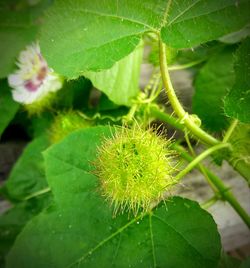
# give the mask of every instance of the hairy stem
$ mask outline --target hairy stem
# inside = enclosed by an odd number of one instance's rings
[[[171,81],[168,70],[168,68],[166,60],[166,48],[164,43],[160,40],[159,39],[160,62],[160,66],[163,83],[170,102],[174,111],[183,123],[190,131],[190,132],[202,141],[210,145],[215,145],[221,142],[217,140],[217,139],[207,133],[203,130],[197,125],[195,123],[190,116],[183,108],[176,95],[173,87]]]
[[[221,143],[216,145],[215,145],[204,151],[190,162],[182,171],[177,174],[176,178],[177,182],[179,180],[193,169],[197,165],[208,156],[218,150],[232,146],[228,143]]]
[[[199,64],[203,62],[204,62],[205,59],[201,59],[203,60],[199,60],[195,61],[180,65],[173,65],[168,67],[169,72],[170,71],[181,70],[185,69],[190,68]]]
[[[234,120],[233,120],[225,134],[223,140],[223,142],[227,142],[230,138],[238,123],[238,120],[236,119]]]
[[[182,125],[180,122],[181,121],[167,113],[163,112],[159,107],[155,105],[151,105],[150,108],[150,113],[153,117],[165,122],[171,125],[177,129],[181,130],[185,130],[184,129],[183,123]]]
[[[206,172],[210,180],[214,185],[217,189],[219,193],[219,196],[221,196],[221,199],[226,201],[230,204],[245,223],[250,229],[250,217],[234,196],[229,187],[225,185],[221,179],[210,171],[209,169],[204,166],[200,164],[202,167]],[[187,162],[191,162],[195,159],[190,155],[189,155],[183,147],[175,143],[176,144],[172,144],[172,148],[179,152],[183,159],[184,158]]]
[[[209,177],[206,172],[202,165],[199,162],[198,167],[199,169],[204,176],[210,186],[215,193],[217,192],[217,190],[213,184],[210,180]],[[191,144],[187,131],[185,131],[185,138],[190,152],[193,157],[195,158],[196,156],[195,152]]]
[[[179,122],[181,121],[171,115],[162,111],[159,107],[151,105],[153,106],[151,107],[150,108],[150,112],[152,116],[158,119],[171,125],[177,129],[178,129],[184,132],[185,130],[185,126]],[[246,180],[249,186],[250,186],[250,181],[249,170],[247,166],[241,161],[240,161],[235,164],[232,159],[226,159],[233,168]]]

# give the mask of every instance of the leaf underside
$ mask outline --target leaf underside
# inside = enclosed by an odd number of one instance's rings
[[[139,84],[140,70],[142,61],[143,49],[143,45],[141,42],[138,47],[130,54],[121,60],[115,63],[110,69],[99,72],[87,72],[83,73],[85,77],[89,78],[94,86],[99,89],[103,92],[115,103],[119,105],[125,105],[129,106],[132,104],[132,100],[139,92]]]

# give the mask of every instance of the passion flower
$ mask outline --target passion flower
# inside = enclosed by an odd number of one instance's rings
[[[12,89],[12,96],[15,101],[30,107],[35,111],[37,105],[37,110],[40,110],[42,106],[50,101],[49,93],[54,92],[58,90],[62,87],[62,78],[51,69],[48,65],[46,61],[43,57],[41,53],[39,45],[37,43],[33,43],[20,53],[17,64],[19,68],[15,73],[8,75],[8,83]]]

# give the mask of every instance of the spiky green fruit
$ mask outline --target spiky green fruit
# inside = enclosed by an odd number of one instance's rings
[[[95,163],[97,176],[100,178],[102,193],[114,206],[114,215],[119,211],[129,211],[136,215],[140,211],[148,211],[152,205],[163,199],[165,194],[176,182],[173,176],[175,170],[173,157],[176,153],[170,149],[169,146],[171,142],[157,135],[151,130],[143,130],[137,126],[129,129],[123,127],[117,131],[112,138],[105,141],[99,149],[98,159]]]
[[[51,143],[57,143],[72,132],[79,129],[84,128],[90,127],[92,126],[92,122],[85,119],[79,112],[75,111],[66,111],[68,112],[63,112],[58,114],[55,118],[50,130],[50,139]]]

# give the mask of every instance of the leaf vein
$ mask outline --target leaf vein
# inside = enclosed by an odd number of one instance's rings
[[[214,13],[215,13],[225,10],[230,7],[234,6],[234,4],[229,4],[231,5],[228,5],[210,12],[210,11],[200,14],[195,16],[195,15],[191,17],[186,19],[184,18],[175,22],[177,20],[176,16],[172,21],[169,22],[168,26],[170,26],[174,24],[180,23],[181,22],[193,20],[199,18],[203,16],[210,15]],[[180,16],[178,15],[177,17],[179,18]],[[197,0],[199,1],[201,0]]]
[[[140,21],[133,19],[122,16],[115,15],[106,13],[99,12],[87,9],[82,9],[71,8],[73,7],[69,8],[73,11],[79,11],[84,13],[88,13],[94,15],[96,15],[102,17],[108,17],[120,20],[122,21],[126,21],[132,23],[138,24],[144,27],[151,29],[153,31],[157,30],[156,29],[149,25]],[[58,6],[58,10],[59,9],[65,10],[65,8],[59,8]],[[68,13],[68,10],[67,11]]]
[[[149,217],[149,221],[150,235],[151,239],[152,251],[153,258],[154,268],[158,267],[156,266],[156,262],[155,249],[153,234],[152,227],[152,215],[150,212]]]
[[[180,13],[167,24],[170,25],[180,17],[182,16],[187,12],[198,3],[202,0],[196,0],[198,1],[194,2]]]
[[[139,216],[135,218],[120,228],[115,232],[111,234],[111,235],[99,242],[96,246],[91,249],[81,257],[73,263],[68,266],[68,268],[72,267],[73,265],[78,264],[85,259],[91,254],[97,250],[102,246],[112,239],[113,238],[119,234],[127,228],[134,223],[140,218],[143,216],[141,215],[139,215]]]
[[[209,259],[205,257],[204,258],[203,254],[198,251],[187,239],[188,238],[183,237],[185,236],[177,230],[171,225],[156,215],[154,213],[153,216],[169,227],[173,230],[184,239],[191,248],[193,248],[198,255],[205,259]]]

